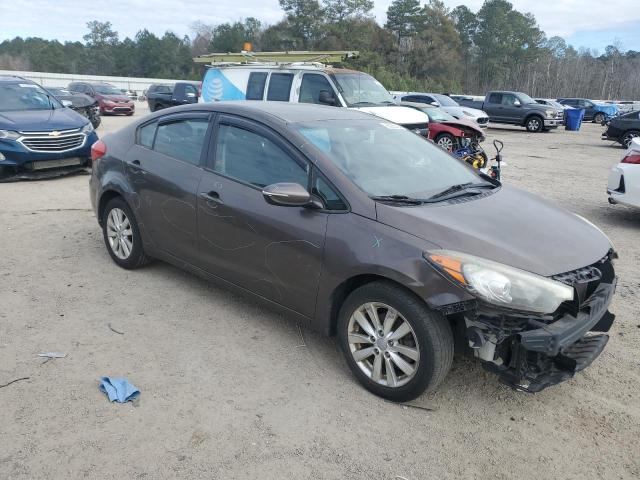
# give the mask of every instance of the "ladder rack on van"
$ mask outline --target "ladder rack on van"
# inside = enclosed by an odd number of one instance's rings
[[[356,58],[360,55],[358,51],[320,51],[316,52],[306,51],[261,52],[242,51],[238,53],[212,53],[194,57],[193,61],[197,63],[204,63],[223,66],[252,64],[250,65],[257,65],[266,64],[270,65],[295,64],[301,65],[306,64],[317,64],[318,62],[331,63],[339,63],[349,59]]]

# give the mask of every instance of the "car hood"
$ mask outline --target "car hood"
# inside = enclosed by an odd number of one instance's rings
[[[354,109],[369,113],[384,119],[401,125],[414,124],[422,124],[427,125],[429,121],[428,115],[418,110],[412,108],[400,106],[377,106],[375,107],[359,107]]]
[[[80,128],[87,123],[87,119],[67,107],[50,110],[32,110],[20,111],[0,112],[0,129],[19,131],[25,132],[34,131],[43,131],[64,130]]]
[[[480,126],[474,121],[463,117],[459,119],[453,120],[438,121],[437,123],[454,127],[462,130],[469,129],[473,130],[478,135],[484,136],[484,133]]]
[[[488,117],[488,114],[481,110],[477,109],[460,106],[450,106],[448,107],[439,107],[443,110],[450,114],[455,116],[459,116],[462,118],[473,118]],[[463,112],[471,113],[471,117],[470,117]]]
[[[419,237],[444,249],[471,254],[545,276],[566,272],[592,264],[603,258],[611,247],[611,243],[601,231],[576,215],[532,194],[510,186],[503,186],[497,191],[478,199],[465,198],[461,203],[435,204],[413,207],[396,207],[378,203],[377,208],[378,221]]]

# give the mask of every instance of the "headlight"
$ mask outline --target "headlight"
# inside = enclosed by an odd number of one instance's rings
[[[94,130],[93,126],[91,122],[88,122],[87,124],[82,127],[81,132],[87,134],[93,131]]]
[[[475,117],[471,112],[465,111],[463,109],[462,113],[466,116],[473,117]]]
[[[424,253],[425,257],[433,266],[447,277],[480,299],[491,304],[516,310],[538,313],[552,313],[559,307],[562,302],[572,300],[574,295],[573,288],[567,285],[548,278],[499,263],[466,254],[444,250],[435,250]]]
[[[114,102],[110,100],[104,100],[104,104],[109,106],[114,105],[115,105],[115,102]]]
[[[17,140],[20,136],[17,131],[5,130],[0,130],[0,139],[13,140]]]
[[[555,111],[553,110],[546,110],[546,116],[549,118],[554,118],[555,116]]]

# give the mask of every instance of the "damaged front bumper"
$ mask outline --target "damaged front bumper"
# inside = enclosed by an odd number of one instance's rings
[[[569,309],[562,314],[554,317],[520,315],[496,311],[479,306],[472,312],[464,313],[465,337],[473,355],[483,361],[484,368],[498,375],[502,382],[518,390],[533,393],[571,378],[578,372],[589,366],[602,352],[609,339],[607,334],[616,316],[607,310],[616,289],[617,282],[610,259],[606,258],[601,261],[597,269],[597,278],[580,278],[572,280],[579,299],[573,311]],[[588,268],[594,271],[594,265]]]

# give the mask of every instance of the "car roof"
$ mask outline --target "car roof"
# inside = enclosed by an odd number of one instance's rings
[[[283,123],[291,123],[308,122],[322,120],[371,120],[386,121],[370,114],[346,108],[304,103],[257,101],[229,101],[191,104],[159,111],[157,116],[173,113],[196,111],[208,111],[235,114],[262,121],[272,121],[276,119]]]
[[[19,76],[11,75],[0,75],[0,82],[13,83],[17,82],[26,83],[36,83],[32,81]]]

